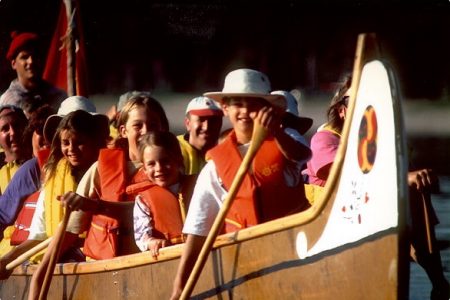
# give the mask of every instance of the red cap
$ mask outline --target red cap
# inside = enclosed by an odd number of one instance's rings
[[[39,38],[37,34],[28,32],[19,33],[15,32],[12,32],[11,35],[12,40],[6,56],[7,59],[10,60],[14,59],[21,50],[27,45],[31,42],[36,42]]]

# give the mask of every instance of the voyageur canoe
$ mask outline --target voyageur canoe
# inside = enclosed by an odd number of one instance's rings
[[[406,156],[402,114],[393,72],[383,61],[375,60],[365,63],[360,72],[359,88],[350,105],[341,145],[331,172],[331,178],[323,191],[308,210],[243,230],[218,237],[192,294],[193,298],[246,299],[405,299],[408,293],[409,263],[409,247],[406,241],[405,213],[407,196],[406,179]],[[158,260],[154,260],[148,252],[119,257],[109,260],[81,263],[57,264],[48,295],[48,299],[169,299],[183,245],[176,245],[162,249]],[[10,279],[0,282],[0,299],[26,299],[30,280],[36,266],[21,266],[15,269]]]

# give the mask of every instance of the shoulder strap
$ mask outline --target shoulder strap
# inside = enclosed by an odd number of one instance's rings
[[[124,194],[126,185],[126,172],[127,168],[126,165],[125,152],[121,149],[101,149],[99,154],[98,163],[98,171],[100,176],[101,198],[105,200],[114,201],[122,201],[122,195]]]

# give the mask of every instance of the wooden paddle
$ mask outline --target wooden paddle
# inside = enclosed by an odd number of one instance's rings
[[[23,263],[31,257],[47,247],[50,243],[52,239],[51,237],[41,242],[32,248],[22,254],[12,261],[6,265],[6,270],[12,270]]]
[[[429,253],[432,254],[433,252],[433,244],[432,231],[429,219],[429,214],[427,202],[431,202],[431,197],[429,192],[425,191],[420,193],[421,195],[423,205],[424,219],[424,223],[426,234],[428,249]]]
[[[266,129],[259,124],[255,123],[254,125],[251,144],[243,160],[231,185],[229,192],[217,216],[201,250],[198,258],[181,295],[180,299],[187,299],[191,294],[199,277],[214,242],[221,228],[227,214],[247,172],[251,165],[252,161],[268,133]]]
[[[59,255],[59,251],[62,244],[69,219],[71,212],[70,208],[66,208],[66,212],[65,213],[62,221],[59,226],[53,242],[55,245],[51,254],[48,266],[45,275],[42,287],[41,288],[39,296],[39,300],[45,300],[47,297],[48,290],[50,286],[51,281],[55,266]]]

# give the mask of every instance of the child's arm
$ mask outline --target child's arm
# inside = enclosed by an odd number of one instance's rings
[[[109,201],[98,199],[93,199],[82,196],[74,192],[68,192],[63,195],[57,196],[57,199],[61,201],[63,205],[69,208],[74,211],[78,210],[89,211],[96,214],[102,214],[119,219],[130,216],[133,208],[133,202],[128,201],[122,202],[117,202]]]
[[[304,161],[311,157],[312,153],[309,147],[297,140],[288,135],[283,128],[279,128],[274,132],[274,136],[277,142],[278,146],[280,150],[287,159],[293,161]]]
[[[289,136],[281,125],[281,113],[277,112],[273,107],[266,106],[261,109],[254,118],[254,122],[256,122],[260,124],[267,129],[274,136],[276,140],[280,150],[283,154],[288,160],[297,161],[303,161],[308,159],[311,155],[311,151],[309,147]]]
[[[139,195],[136,198],[133,211],[134,235],[136,244],[141,251],[145,251],[149,250],[155,260],[159,254],[159,249],[170,245],[169,240],[153,237],[152,233],[153,229],[151,212],[148,206],[142,201]]]

